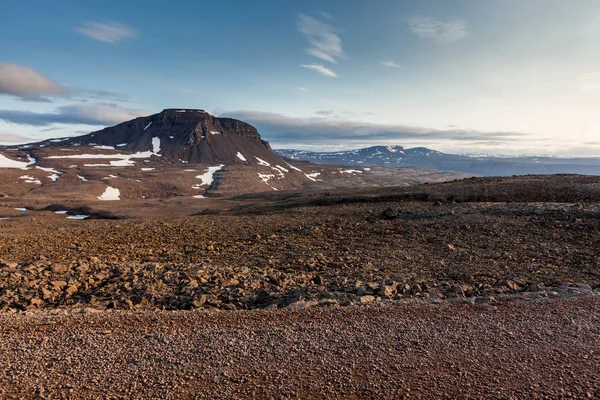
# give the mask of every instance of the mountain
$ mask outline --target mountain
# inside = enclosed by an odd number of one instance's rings
[[[101,148],[132,152],[142,152],[152,150],[166,160],[185,161],[189,163],[253,164],[260,163],[259,159],[272,163],[281,163],[280,159],[274,155],[267,141],[262,140],[257,130],[247,123],[235,119],[214,117],[203,110],[193,109],[165,109],[160,113],[135,119],[82,136],[59,139],[52,139],[33,144],[33,147],[61,147],[94,146]]]
[[[564,158],[542,157],[523,157],[503,158],[491,156],[484,156],[474,157],[444,153],[423,147],[411,148],[407,149],[401,146],[375,146],[356,150],[329,152],[316,152],[301,150],[279,149],[274,152],[284,158],[324,164],[331,164],[351,166],[362,166],[411,167],[426,168],[444,171],[455,171],[487,176],[503,176],[537,174],[555,174],[562,173],[600,175],[600,158]]]
[[[61,199],[93,201],[120,200],[137,200],[157,198],[184,197],[202,199],[206,197],[225,197],[256,192],[307,189],[325,189],[413,185],[424,182],[436,182],[466,177],[472,174],[408,168],[401,171],[396,168],[377,167],[369,168],[343,168],[338,165],[323,165],[284,160],[274,153],[255,128],[240,120],[214,117],[202,110],[184,109],[167,109],[157,114],[142,117],[78,137],[59,138],[18,146],[0,146],[0,198],[43,202]]]

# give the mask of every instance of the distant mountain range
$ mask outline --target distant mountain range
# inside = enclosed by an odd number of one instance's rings
[[[275,150],[276,154],[284,158],[307,161],[319,164],[333,164],[349,166],[356,166],[417,167],[448,171],[456,171],[488,176],[503,176],[537,174],[554,174],[565,173],[595,175],[600,175],[600,158],[565,158],[543,157],[525,157],[503,158],[491,156],[469,156],[443,153],[423,147],[407,148],[400,146],[374,146],[361,149],[347,151],[325,152],[315,152],[302,150],[284,149]]]

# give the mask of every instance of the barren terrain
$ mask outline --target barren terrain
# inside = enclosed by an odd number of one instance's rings
[[[3,328],[0,333],[2,396],[178,398],[182,397],[263,398],[400,398],[451,398],[598,397],[598,357],[600,270],[600,177],[562,176],[480,178],[402,188],[264,193],[224,199],[174,199],[108,202],[65,201],[57,205],[39,198],[30,204],[20,199],[0,198],[0,239],[0,308]],[[70,220],[55,211],[87,212],[91,219]]]

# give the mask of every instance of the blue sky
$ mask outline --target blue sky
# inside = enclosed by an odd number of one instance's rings
[[[513,154],[600,155],[600,2],[593,0],[411,1],[393,0],[277,1],[273,0],[131,1],[1,1],[0,10],[0,143],[82,134],[141,115],[148,115],[166,108],[201,108],[217,115],[238,117],[254,124],[273,146],[317,149],[352,148],[381,144],[430,147],[444,151]]]

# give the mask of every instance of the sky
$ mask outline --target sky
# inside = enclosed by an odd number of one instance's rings
[[[582,156],[600,156],[600,2],[596,0],[299,0],[93,1],[1,0],[0,9],[0,143],[16,143],[83,134],[167,108],[201,108],[214,115],[239,118],[257,127],[262,136],[274,147],[330,151],[380,145],[423,146],[446,152],[480,154]]]

